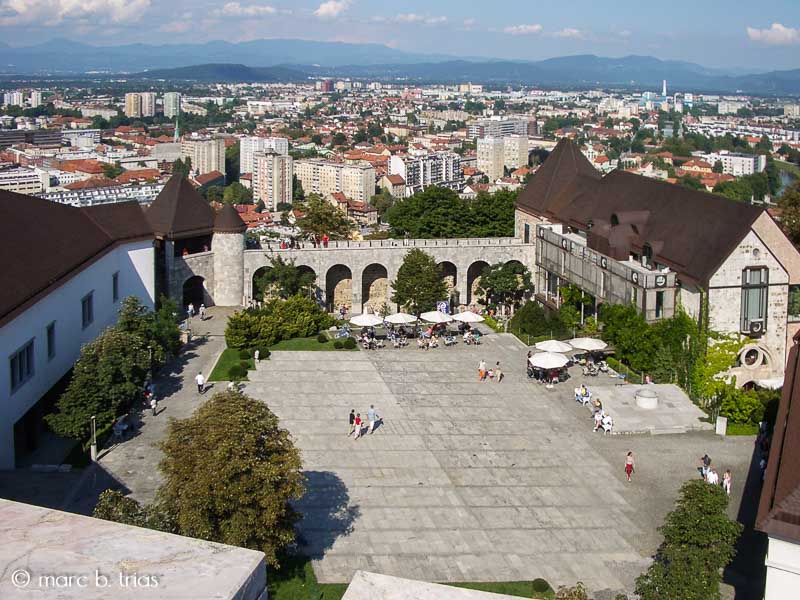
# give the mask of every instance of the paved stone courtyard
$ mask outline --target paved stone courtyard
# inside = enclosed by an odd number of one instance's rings
[[[573,402],[571,381],[549,390],[525,378],[525,348],[512,336],[490,335],[479,348],[460,346],[425,351],[414,348],[332,353],[308,352],[276,353],[251,376],[246,393],[265,401],[294,435],[308,473],[308,493],[301,503],[303,544],[315,559],[315,570],[321,582],[348,582],[357,569],[430,581],[482,581],[519,580],[543,577],[555,585],[584,581],[594,590],[632,589],[633,579],[643,570],[658,541],[655,529],[671,506],[680,483],[694,475],[694,462],[707,447],[718,465],[746,467],[752,445],[743,439],[740,444],[705,433],[664,436],[604,436],[592,433],[589,411]],[[373,435],[357,440],[347,437],[347,417],[351,407],[364,416],[371,403],[385,420]],[[477,382],[477,364],[482,357],[492,366],[499,359],[507,378],[501,383]],[[640,468],[632,485],[625,482],[621,464],[634,437]],[[647,456],[648,440],[657,440],[657,456]]]

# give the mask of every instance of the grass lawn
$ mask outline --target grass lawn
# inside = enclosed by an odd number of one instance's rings
[[[242,361],[239,357],[239,351],[234,349],[226,348],[220,357],[211,373],[208,377],[208,381],[228,381],[228,371],[231,366],[239,364]],[[250,370],[255,369],[254,360],[251,358],[246,361]]]
[[[316,336],[305,338],[293,338],[288,340],[284,340],[270,347],[270,351],[335,351],[334,345],[334,341],[330,339],[324,343],[319,343]],[[341,351],[347,351],[343,349]]]
[[[800,177],[800,167],[796,164],[779,160],[775,160],[775,163],[778,168],[785,171],[789,173],[795,177]]]
[[[347,584],[318,584],[309,560],[303,557],[294,557],[280,561],[284,566],[278,571],[268,568],[267,576],[269,597],[273,600],[340,600],[346,591]],[[554,593],[550,590],[543,592],[534,592],[534,582],[528,581],[515,582],[457,583],[448,585],[464,588],[509,595],[544,600],[552,600]]]
[[[728,423],[726,433],[727,435],[736,436],[745,435],[743,436],[752,435],[757,435],[759,431],[759,425],[749,424]]]

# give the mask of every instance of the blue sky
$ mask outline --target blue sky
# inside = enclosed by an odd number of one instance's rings
[[[489,3],[459,0],[406,0],[392,3],[375,0],[170,0],[0,0],[0,39],[12,45],[27,45],[59,36],[95,44],[197,42],[221,39],[232,41],[288,37],[319,40],[381,43],[413,52],[458,56],[533,59],[582,53],[610,56],[644,54],[666,59],[686,60],[709,66],[755,69],[800,68],[800,0],[674,0],[660,3],[623,0],[573,0],[560,3],[530,0],[497,0]]]

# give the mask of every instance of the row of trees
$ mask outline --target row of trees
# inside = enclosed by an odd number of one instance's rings
[[[54,432],[64,437],[87,440],[90,433],[90,418],[95,415],[98,431],[110,427],[118,416],[126,413],[141,396],[143,384],[149,373],[180,350],[180,334],[176,318],[177,308],[172,300],[162,297],[158,312],[149,311],[137,298],[130,296],[123,301],[117,325],[108,328],[93,341],[82,347],[80,356],[74,367],[69,385],[56,404],[56,411],[46,417],[46,421]]]

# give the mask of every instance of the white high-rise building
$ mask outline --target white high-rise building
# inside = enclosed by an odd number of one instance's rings
[[[406,181],[406,197],[422,190],[429,186],[438,186],[452,188],[459,188],[463,182],[463,169],[461,163],[461,157],[457,154],[450,152],[433,152],[414,156],[401,157],[397,156],[391,156],[389,165],[390,175],[398,174]]]
[[[252,184],[254,201],[262,200],[268,210],[276,210],[279,203],[291,203],[293,198],[293,161],[290,156],[279,154],[271,150],[255,153],[253,159]]]
[[[150,117],[155,116],[156,110],[156,94],[153,92],[145,92],[140,94],[141,98],[141,112],[143,117]]]
[[[288,139],[279,137],[271,137],[249,136],[240,139],[240,174],[249,173],[254,172],[254,157],[257,152],[263,152],[269,150],[281,155],[287,156],[289,152],[289,148]]]
[[[477,168],[487,176],[490,181],[494,181],[502,177],[504,173],[504,142],[503,138],[486,137],[478,139],[477,144]]]
[[[504,166],[514,170],[528,165],[529,157],[529,148],[527,135],[523,136],[512,136],[504,138]]]
[[[36,108],[42,105],[43,99],[42,91],[34,90],[31,93],[29,102],[31,108]]]
[[[503,137],[513,135],[527,135],[529,122],[528,118],[520,117],[515,117],[495,116],[490,118],[477,120],[467,123],[468,137],[472,139],[486,137]]]
[[[191,137],[181,141],[181,152],[184,157],[189,157],[191,160],[192,171],[200,175],[206,174],[213,171],[217,171],[223,174],[225,173],[225,144],[223,138],[203,137]]]
[[[3,97],[3,104],[9,106],[24,106],[24,96],[22,92],[16,91],[14,92],[6,92]]]
[[[376,185],[375,169],[369,163],[350,164],[334,163],[319,159],[306,159],[294,161],[294,173],[300,181],[306,194],[313,193],[329,199],[337,192],[343,193],[347,198],[361,202],[368,202],[375,193]]]
[[[127,117],[131,118],[142,117],[142,103],[141,95],[137,93],[125,93],[125,108],[124,112]]]
[[[163,101],[163,106],[164,116],[168,118],[174,118],[180,114],[181,106],[181,94],[178,92],[168,92],[164,94]]]

